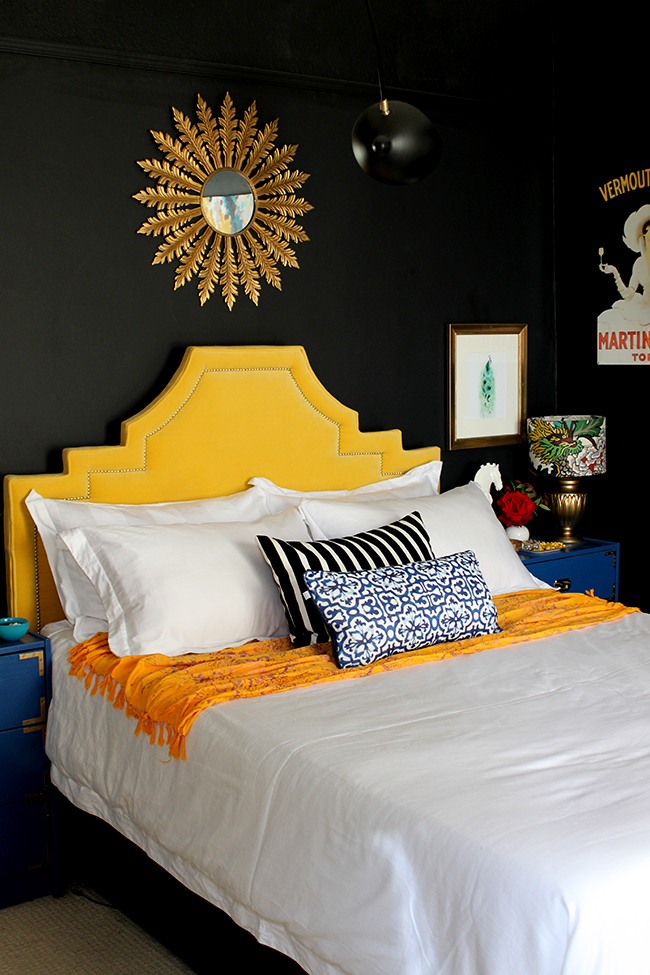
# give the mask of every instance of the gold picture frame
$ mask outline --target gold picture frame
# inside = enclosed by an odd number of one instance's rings
[[[453,450],[521,443],[526,439],[525,427],[527,408],[527,324],[449,324],[448,329],[448,387],[449,449]]]

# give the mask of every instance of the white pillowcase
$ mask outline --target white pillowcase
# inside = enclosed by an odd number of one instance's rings
[[[275,513],[299,504],[304,500],[341,500],[350,499],[361,500],[384,498],[405,498],[426,496],[438,493],[442,462],[437,460],[416,467],[402,475],[365,485],[352,490],[306,491],[280,487],[270,480],[262,477],[253,477],[248,484],[259,488],[265,492],[271,512]]]
[[[64,530],[60,538],[101,595],[108,625],[109,647],[118,656],[160,653],[168,655],[221,650],[258,639],[287,636],[288,630],[280,594],[255,539],[260,532],[289,540],[310,540],[299,510],[294,509],[250,523],[182,524],[97,528],[89,527]]]
[[[271,513],[265,493],[258,487],[232,495],[191,501],[148,504],[110,504],[45,498],[32,489],[26,500],[26,504],[36,525],[42,540],[65,616],[74,626],[74,636],[79,642],[107,628],[101,599],[85,573],[81,570],[65,546],[57,546],[57,536],[66,529],[95,526],[131,526],[149,524],[229,522],[245,522],[257,520]]]
[[[480,568],[492,595],[529,589],[548,588],[546,584],[533,577],[520,560],[483,491],[474,481],[436,496],[402,499],[322,501],[306,500],[299,506],[314,540],[351,535],[373,529],[402,517],[415,510],[420,512],[435,556],[440,557],[467,550],[473,551],[479,560]]]

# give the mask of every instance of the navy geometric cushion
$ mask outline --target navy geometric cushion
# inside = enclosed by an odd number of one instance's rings
[[[479,568],[479,563],[473,552],[465,551],[438,559],[351,573],[309,570],[304,573],[305,584],[329,631],[337,664],[341,668],[364,665],[393,654],[445,642],[460,640],[499,631],[496,608]]]
[[[353,572],[429,559],[433,557],[428,535],[418,512],[413,512],[388,525],[352,536],[313,542],[296,542],[258,535],[258,542],[264,557],[271,569],[282,599],[292,641],[296,647],[329,641],[328,631],[320,614],[313,603],[304,599],[305,588],[303,576],[306,569],[318,569],[346,572]]]

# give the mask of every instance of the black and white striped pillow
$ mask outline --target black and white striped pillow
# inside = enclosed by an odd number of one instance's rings
[[[304,571],[308,569],[351,572],[433,559],[433,555],[428,535],[419,512],[412,513],[386,526],[348,537],[311,542],[292,542],[266,536],[257,536],[258,543],[277,583],[285,610],[291,638],[296,647],[329,641],[330,637],[320,614],[311,599],[305,599]]]

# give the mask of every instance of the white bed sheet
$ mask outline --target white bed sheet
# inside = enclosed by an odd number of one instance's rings
[[[192,889],[218,905],[262,941],[290,955],[315,975],[648,975],[650,947],[650,616],[638,615],[550,638],[347,682],[228,703],[203,712],[187,739],[187,761],[168,760],[166,751],[133,734],[134,722],[67,673],[68,630],[53,633],[54,695],[46,739],[54,784],[78,806],[107,820]]]

